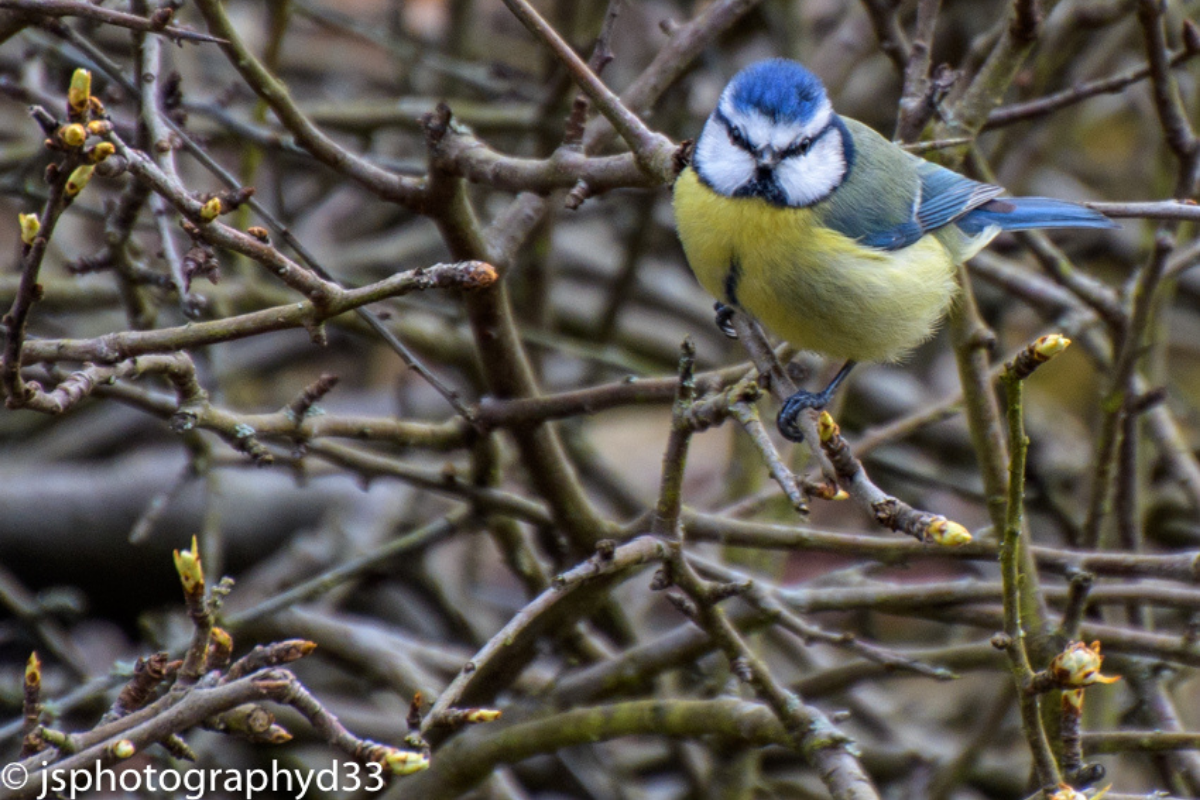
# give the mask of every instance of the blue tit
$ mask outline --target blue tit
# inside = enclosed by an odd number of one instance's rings
[[[696,141],[691,164],[678,176],[673,192],[677,229],[687,260],[701,285],[718,300],[718,324],[731,307],[747,312],[788,343],[848,362],[822,393],[799,392],[785,402],[777,420],[784,437],[800,441],[796,418],[803,408],[823,408],[856,361],[895,361],[932,336],[957,292],[956,266],[975,255],[1001,231],[1065,227],[1116,228],[1108,218],[1083,206],[1045,198],[1000,198],[1003,188],[973,181],[909,153],[864,124],[836,115],[820,80],[798,63],[778,58],[753,64],[732,78]]]

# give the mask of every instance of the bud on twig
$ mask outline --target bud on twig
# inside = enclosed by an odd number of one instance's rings
[[[68,198],[72,198],[78,195],[86,186],[90,180],[94,169],[94,165],[86,164],[78,167],[72,172],[67,181],[64,192]]]
[[[233,648],[233,641],[228,632],[219,627],[214,627],[210,632],[208,650],[206,656],[206,671],[225,668],[231,659]]]
[[[1081,688],[1097,684],[1110,684],[1120,680],[1120,676],[1105,676],[1100,673],[1103,657],[1100,652],[1100,641],[1093,641],[1090,646],[1080,642],[1076,642],[1052,659],[1048,671],[1052,673],[1061,687]]]
[[[426,753],[394,749],[389,749],[384,756],[384,763],[394,775],[401,776],[412,774],[427,769],[431,763],[429,757]]]
[[[83,125],[78,123],[71,123],[61,127],[57,133],[57,137],[60,142],[67,147],[72,148],[80,148],[85,142],[88,135],[87,131]]]
[[[1060,334],[1049,334],[1036,340],[1019,353],[1007,366],[1007,372],[1018,380],[1023,380],[1027,378],[1041,365],[1063,352],[1071,343],[1070,339]]]
[[[174,561],[186,596],[190,598],[204,593],[205,581],[196,537],[192,536],[192,550],[174,550]]]
[[[41,680],[41,663],[36,651],[33,651],[28,658],[24,674],[24,684],[27,692],[32,690],[36,691],[40,690]]]
[[[969,531],[959,523],[940,517],[931,522],[926,531],[928,538],[937,544],[949,547],[957,547],[971,542],[973,538]]]
[[[840,434],[840,428],[832,417],[828,412],[822,411],[818,419],[817,427],[819,436],[822,443],[830,441],[831,439]]]
[[[97,164],[102,162],[115,153],[115,146],[109,142],[101,142],[89,149],[86,153],[89,163],[93,164]]]
[[[218,217],[222,213],[223,209],[222,203],[220,197],[213,197],[204,203],[201,209],[200,214],[201,218],[206,222],[210,222]]]
[[[30,655],[27,661],[24,673],[23,717],[26,731],[31,731],[36,727],[41,714],[42,707],[40,701],[41,686],[42,682],[41,663],[35,650]]]
[[[1083,793],[1064,783],[1060,783],[1056,792],[1050,795],[1049,800],[1100,800],[1111,788],[1111,784],[1090,798]]]
[[[27,246],[31,246],[36,238],[40,230],[40,222],[37,214],[26,214],[22,213],[18,215],[22,243]]]
[[[83,114],[88,107],[91,94],[91,73],[87,70],[80,68],[74,71],[70,83],[68,93],[68,105],[73,114]]]
[[[109,749],[111,754],[117,759],[124,760],[132,757],[137,751],[133,742],[127,739],[121,739],[111,745]]]
[[[1120,676],[1107,676],[1100,673],[1103,657],[1100,652],[1100,641],[1094,641],[1090,646],[1082,642],[1075,642],[1052,659],[1047,669],[1034,675],[1029,686],[1030,693],[1041,693],[1055,688],[1070,689],[1080,689],[1097,684],[1110,684],[1120,680]]]

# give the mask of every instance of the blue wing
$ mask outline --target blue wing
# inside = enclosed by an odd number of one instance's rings
[[[973,181],[949,170],[921,159],[917,171],[919,179],[918,194],[914,201],[911,219],[894,227],[876,231],[859,239],[864,245],[887,250],[896,250],[912,245],[927,233],[959,220],[995,198],[1004,191],[1000,187]]]
[[[952,224],[971,237],[990,229],[1011,230],[1063,227],[1101,228],[1118,227],[1100,213],[1076,204],[1044,198],[997,198],[1005,191],[1000,187],[971,180],[948,169],[905,152],[867,126],[852,120],[837,118],[844,136],[851,143],[847,150],[848,173],[844,181],[822,206],[823,223],[868,247],[894,251],[911,245],[927,234]]]
[[[1003,193],[1001,188],[967,179],[949,170],[903,153],[903,159],[889,158],[856,175],[852,170],[850,179],[838,192],[849,189],[843,202],[834,202],[825,220],[829,226],[869,247],[885,250],[896,250],[912,245],[926,234],[958,220]],[[873,185],[867,186],[867,171],[877,179]],[[884,151],[881,156],[891,155],[890,151]],[[887,148],[896,147],[888,141]]]
[[[970,180],[950,170],[922,160],[918,172],[921,178],[921,194],[915,215],[917,224],[923,233],[938,229],[961,218],[1000,195],[1004,190],[1000,187]]]

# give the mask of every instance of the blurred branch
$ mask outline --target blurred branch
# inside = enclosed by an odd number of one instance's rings
[[[863,0],[863,4],[874,28],[881,50],[893,63],[900,76],[905,76],[912,58],[911,47],[900,26],[898,17],[899,3],[892,0]]]
[[[1037,119],[1100,94],[1116,93],[1151,76],[1153,64],[1146,64],[1111,77],[1077,84],[1068,89],[1033,100],[1002,106],[989,113],[983,130],[990,130],[1022,121]],[[1200,54],[1199,42],[1185,30],[1185,49],[1169,54],[1167,66],[1173,68],[1186,64],[1189,60]],[[1194,27],[1195,23],[1189,20],[1185,25]]]
[[[394,175],[378,168],[338,145],[311,123],[292,99],[285,85],[270,72],[246,46],[218,0],[197,0],[196,5],[211,30],[226,41],[221,45],[229,61],[247,83],[271,108],[285,128],[295,136],[297,143],[312,153],[315,158],[385,199],[405,205],[419,208],[422,202],[422,185],[414,179]]]
[[[663,558],[665,552],[663,544],[654,537],[644,536],[617,547],[605,548],[589,559],[555,578],[551,587],[525,606],[466,664],[461,672],[439,697],[423,722],[422,734],[434,741],[439,727],[444,724],[442,717],[459,704],[478,681],[483,681],[498,668],[495,662],[514,657],[516,641],[527,637],[532,627],[543,622],[543,616],[559,604],[578,605],[581,601],[575,595],[588,586],[594,591],[607,585],[602,579]],[[489,687],[489,691],[495,692],[498,687]]]
[[[1165,6],[1157,0],[1138,0],[1137,15],[1142,28],[1146,47],[1155,107],[1161,123],[1165,140],[1179,161],[1180,169],[1174,195],[1182,199],[1193,194],[1200,165],[1200,145],[1188,120],[1188,116],[1171,70],[1171,61],[1165,35],[1164,18]]]
[[[988,53],[986,59],[959,97],[946,112],[945,133],[939,135],[962,136],[975,136],[982,130],[989,116],[1008,90],[1024,60],[1032,50],[1038,38],[1041,20],[1052,12],[1059,0],[1013,0],[999,37]]]
[[[505,4],[514,15],[562,61],[576,83],[590,98],[598,111],[604,115],[630,147],[640,167],[662,183],[669,183],[675,174],[674,158],[675,147],[666,137],[652,131],[631,111],[622,104],[620,98],[605,86],[588,66],[541,16],[524,0],[504,0]]]
[[[903,68],[904,86],[898,108],[895,139],[902,142],[910,142],[918,136],[935,111],[938,89],[931,75],[932,46],[941,0],[923,0],[918,4],[916,27],[907,58]],[[866,4],[869,9],[878,5],[878,0],[867,0]]]
[[[768,744],[787,745],[791,739],[775,715],[764,705],[736,699],[699,700],[677,699],[670,700],[648,699],[573,709],[537,719],[475,731],[448,742],[429,770],[409,780],[405,787],[428,800],[448,800],[462,795],[484,779],[498,764],[515,763],[538,754],[597,740],[603,741],[645,733],[689,738],[699,729],[730,745],[764,746]]]
[[[1120,203],[1102,202],[1088,202],[1087,206],[1114,218],[1138,218],[1183,221],[1200,221],[1200,206],[1191,203],[1174,200]]]
[[[145,17],[99,6],[80,0],[0,0],[0,9],[6,8],[28,13],[35,18],[40,17],[58,18],[72,16],[81,17],[132,30],[162,35],[180,41],[224,43],[222,39],[170,25],[174,10],[168,7],[160,9],[149,17]]]
[[[495,280],[495,270],[479,261],[453,264],[443,264],[400,273],[382,281],[357,289],[342,289],[332,284],[316,284],[321,288],[313,291],[321,301],[309,300],[220,320],[194,323],[179,327],[114,333],[92,339],[72,340],[36,340],[29,343],[24,354],[26,364],[41,361],[91,361],[111,363],[151,353],[167,352],[246,337],[271,331],[302,327],[312,329],[327,319],[368,304],[417,291],[454,287],[467,288],[485,286]],[[221,239],[243,245],[251,252],[256,252],[253,238],[227,228]],[[273,256],[286,266],[289,262],[275,251]]]

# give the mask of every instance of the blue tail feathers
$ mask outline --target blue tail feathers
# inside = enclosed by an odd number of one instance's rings
[[[1115,228],[1120,226],[1100,213],[1078,204],[1047,198],[1033,197],[1005,198],[994,199],[971,211],[956,221],[957,226],[968,234],[974,235],[990,227],[998,227],[1003,230],[1012,231],[1045,228]]]

